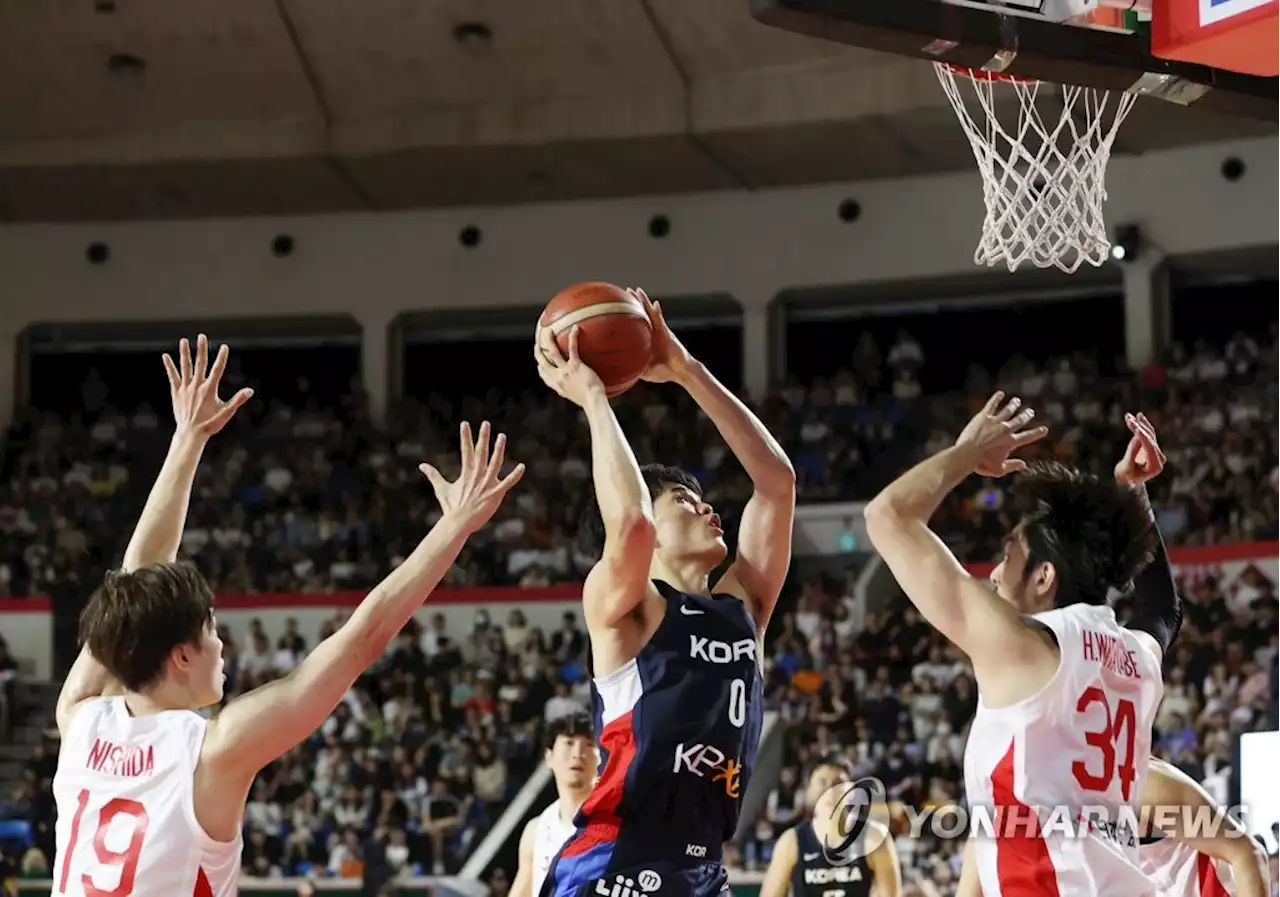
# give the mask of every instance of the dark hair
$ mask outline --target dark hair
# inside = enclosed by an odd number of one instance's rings
[[[1013,490],[1015,510],[1021,515],[1019,525],[1028,546],[1026,577],[1038,563],[1051,563],[1056,571],[1057,587],[1053,604],[1059,608],[1075,603],[1106,604],[1110,588],[1125,590],[1155,551],[1155,531],[1146,498],[1136,489],[1055,462],[1036,462],[1018,477]]]
[[[640,466],[640,471],[651,498],[655,500],[667,491],[676,488],[684,488],[701,498],[704,492],[697,479],[690,473],[678,467],[654,464]],[[580,551],[594,558],[598,558],[603,549],[604,539],[604,527],[597,500],[592,493],[583,510],[580,521],[578,537]]]
[[[191,563],[178,562],[146,566],[131,572],[110,571],[90,598],[80,616],[80,639],[94,656],[127,690],[137,692],[158,680],[173,649],[184,644],[197,644],[212,619],[213,595],[208,583]]]
[[[544,736],[545,748],[550,751],[561,736],[569,738],[582,737],[594,739],[594,732],[591,719],[585,712],[575,711],[554,718],[547,724]]]

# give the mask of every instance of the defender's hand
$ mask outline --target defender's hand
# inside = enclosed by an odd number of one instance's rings
[[[955,446],[972,452],[976,460],[973,471],[987,477],[999,477],[1027,468],[1026,461],[1009,457],[1011,453],[1044,437],[1049,432],[1046,426],[1025,429],[1034,417],[1034,410],[1030,408],[1021,409],[1021,400],[1015,397],[1005,404],[1003,392],[996,392],[984,407],[966,426],[956,441]]]
[[[430,482],[445,517],[456,519],[467,533],[474,533],[489,521],[508,492],[521,478],[525,469],[524,464],[518,464],[504,477],[499,477],[505,454],[506,434],[499,434],[491,454],[490,449],[490,426],[487,421],[481,424],[478,435],[473,444],[470,424],[465,422],[460,426],[461,465],[458,479],[450,483],[433,465],[423,463],[419,468]]]
[[[1114,469],[1115,480],[1120,484],[1133,487],[1142,485],[1162,472],[1166,463],[1166,457],[1159,447],[1154,427],[1142,412],[1135,416],[1126,412],[1125,422],[1132,435],[1124,456]]]
[[[248,388],[240,389],[230,400],[224,401],[218,397],[218,388],[229,357],[229,348],[225,343],[220,347],[211,371],[208,367],[208,339],[202,333],[197,340],[197,347],[194,359],[191,354],[189,341],[185,338],[180,341],[178,366],[167,353],[162,359],[169,380],[174,415],[178,433],[194,435],[206,439],[222,430],[237,410],[253,396],[253,390]]]

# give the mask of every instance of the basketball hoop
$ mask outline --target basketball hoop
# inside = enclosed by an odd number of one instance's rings
[[[937,75],[972,147],[984,184],[985,217],[982,238],[974,254],[975,263],[991,266],[1003,261],[1011,272],[1027,261],[1039,268],[1056,267],[1069,274],[1085,263],[1100,267],[1108,258],[1110,247],[1103,215],[1106,169],[1116,132],[1136,101],[1134,94],[1122,93],[1113,104],[1108,90],[1063,85],[1060,90],[1060,113],[1054,109],[1059,103],[1037,105],[1042,82],[936,62]],[[1003,124],[996,103],[1012,94],[1019,101],[1015,124],[1008,110]],[[978,109],[971,111],[960,83],[969,82]]]

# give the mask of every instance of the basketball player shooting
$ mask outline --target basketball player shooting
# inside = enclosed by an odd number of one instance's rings
[[[183,339],[177,365],[165,356],[177,429],[119,570],[109,572],[81,615],[82,650],[64,684],[56,706],[56,721],[62,739],[53,791],[57,810],[55,892],[63,897],[181,897],[230,897],[237,892],[241,861],[241,830],[245,799],[257,772],[317,730],[360,674],[377,659],[454,562],[468,537],[486,523],[522,473],[522,466],[499,479],[506,440],[499,436],[491,454],[488,423],[475,439],[463,424],[461,474],[452,484],[431,466],[423,465],[444,513],[407,560],[369,593],[341,629],[319,645],[290,675],[230,701],[211,722],[196,712],[223,700],[222,644],[216,632],[210,587],[190,563],[175,563],[195,473],[207,440],[221,430],[252,393],[244,389],[227,403],[218,399],[218,386],[229,355],[224,345],[209,370],[207,340],[200,336],[194,359]]]
[[[557,797],[540,815],[526,824],[519,844],[519,867],[509,897],[537,897],[556,854],[575,832],[574,819],[594,783],[599,757],[597,752],[590,718],[584,713],[572,713],[554,719],[548,724],[545,735],[546,747],[544,759],[554,779]]]
[[[659,305],[637,290],[652,323],[652,361],[643,379],[681,385],[706,413],[752,480],[754,491],[741,516],[737,555],[712,591],[709,576],[728,554],[720,522],[695,478],[680,469],[657,466],[640,468],[612,410],[600,378],[579,359],[575,330],[566,356],[544,330],[536,355],[540,377],[557,393],[583,408],[590,431],[597,509],[585,524],[588,536],[602,537],[601,555],[584,584],[584,613],[591,642],[596,729],[604,762],[600,779],[579,813],[576,833],[555,860],[542,893],[562,897],[591,893],[627,897],[658,891],[665,897],[718,895],[727,889],[720,846],[733,835],[755,759],[762,719],[761,641],[789,566],[795,502],[795,474],[787,457],[758,419],[687,352],[665,323]]]
[[[1044,427],[1031,427],[1033,411],[997,392],[964,429],[954,445],[917,465],[880,493],[865,509],[869,538],[909,598],[931,624],[969,656],[979,688],[979,702],[965,751],[965,782],[969,805],[991,810],[995,835],[971,840],[982,891],[988,897],[1031,894],[1054,895],[1144,894],[1150,883],[1138,868],[1137,833],[1123,825],[1093,827],[1083,839],[1045,835],[1039,813],[1099,806],[1115,812],[1136,807],[1150,755],[1150,728],[1162,694],[1161,660],[1180,624],[1181,608],[1143,484],[1162,470],[1165,461],[1146,417],[1125,416],[1132,438],[1113,482],[1053,463],[1031,467],[1009,455],[1047,435]],[[972,473],[996,478],[1019,471],[1014,500],[1021,519],[1004,540],[1004,556],[986,584],[967,573],[927,523],[946,495]],[[1156,557],[1135,584],[1135,613],[1126,629],[1107,602],[1109,590],[1127,588],[1155,553]]]
[[[760,897],[804,897],[900,897],[902,890],[902,871],[893,840],[882,822],[869,819],[860,834],[863,846],[832,851],[832,845],[839,845],[844,834],[840,829],[846,811],[839,805],[845,790],[840,787],[855,780],[844,758],[833,757],[822,760],[811,773],[806,790],[806,805],[811,808],[811,818],[801,822],[784,832],[776,841],[768,869],[760,890]]]

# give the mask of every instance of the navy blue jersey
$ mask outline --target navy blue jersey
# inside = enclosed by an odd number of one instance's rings
[[[722,843],[733,837],[754,764],[762,726],[763,690],[755,621],[742,602],[730,596],[703,597],[682,593],[658,581],[654,584],[666,602],[665,616],[652,637],[631,662],[593,682],[594,717],[602,760],[600,779],[578,813],[576,835],[566,843],[547,877],[542,893],[559,897],[595,893],[616,897],[643,897],[655,882],[667,881],[662,894],[720,894],[726,883],[719,863]]]
[[[851,862],[834,864],[828,860],[827,853],[810,820],[796,824],[797,854],[791,880],[791,897],[869,897],[871,892],[872,874],[866,858],[859,852]]]

